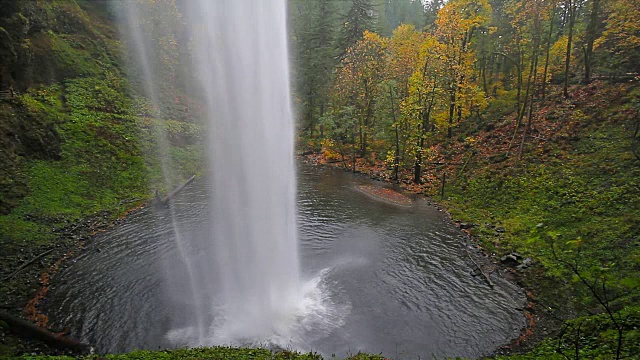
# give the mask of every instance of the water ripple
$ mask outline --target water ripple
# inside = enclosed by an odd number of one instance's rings
[[[496,288],[490,288],[480,279],[472,277],[461,233],[446,222],[438,210],[419,204],[405,209],[377,202],[353,190],[355,185],[372,183],[367,180],[331,170],[300,166],[299,171],[298,214],[297,218],[302,266],[305,277],[316,284],[314,299],[291,338],[276,341],[288,341],[298,349],[319,351],[323,355],[354,353],[360,350],[405,358],[455,356],[477,357],[488,354],[498,346],[517,336],[525,321],[517,309],[524,300],[522,292],[504,280],[496,279]],[[186,270],[176,250],[175,233],[171,220],[173,212],[184,250],[193,258],[207,258],[194,240],[206,235],[208,210],[204,183],[196,183],[175,199],[172,209],[145,209],[134,214],[110,231],[97,236],[75,262],[59,273],[46,308],[57,326],[69,328],[73,336],[95,344],[100,351],[120,352],[138,348],[153,348],[176,345],[176,339],[188,333],[193,314],[186,310],[195,304],[182,275]],[[214,274],[198,273],[204,283]],[[164,337],[168,331],[177,328],[183,330],[172,332],[173,340]],[[215,281],[206,294],[215,297]],[[210,313],[197,315],[216,322]],[[211,339],[212,343],[219,343],[222,339]]]

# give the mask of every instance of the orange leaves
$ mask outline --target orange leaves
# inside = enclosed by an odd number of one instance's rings
[[[384,202],[402,206],[407,206],[411,204],[411,199],[404,195],[392,190],[376,186],[368,185],[358,185],[358,190],[368,195],[373,198]]]
[[[75,254],[77,249],[75,248],[68,251],[62,258],[57,261],[46,271],[41,276],[41,281],[40,279],[41,286],[33,297],[30,299],[25,308],[27,318],[38,326],[44,328],[48,328],[48,317],[44,314],[40,312],[39,306],[42,300],[44,300],[48,294],[50,281],[51,277],[57,272],[64,261]],[[84,245],[82,242],[78,245],[78,249]]]

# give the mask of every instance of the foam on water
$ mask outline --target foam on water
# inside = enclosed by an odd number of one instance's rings
[[[216,344],[288,348],[311,351],[309,343],[327,336],[334,330],[342,326],[351,309],[350,303],[344,299],[337,304],[335,300],[337,288],[335,283],[330,280],[331,269],[327,268],[321,271],[319,275],[310,280],[303,282],[302,287],[303,295],[301,301],[293,312],[280,315],[271,319],[271,332],[266,336],[261,333],[247,332],[243,325],[225,317],[226,312],[224,308],[218,309],[216,319],[211,325],[210,330],[211,337],[202,340],[198,339],[199,329],[195,326],[170,330],[166,337],[174,344],[193,347]]]

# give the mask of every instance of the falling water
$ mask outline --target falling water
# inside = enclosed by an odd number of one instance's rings
[[[209,168],[213,195],[211,205],[211,236],[214,264],[211,276],[219,276],[221,300],[211,311],[221,315],[214,327],[215,337],[222,339],[263,339],[275,334],[283,335],[294,322],[301,299],[295,214],[295,197],[294,138],[289,88],[285,1],[220,1],[198,0],[187,2],[193,29],[196,71],[206,98],[209,123]]]
[[[175,234],[188,278],[183,281],[193,294],[184,296],[194,298],[186,302],[194,314],[194,320],[188,327],[173,331],[167,336],[189,345],[270,342],[288,343],[313,306],[314,282],[302,285],[299,268],[295,199],[294,129],[290,101],[285,1],[190,0],[181,2],[180,11],[184,14],[191,53],[187,64],[198,84],[190,85],[199,92],[204,103],[208,133],[208,165],[211,193],[209,238],[199,239],[200,249],[195,255],[176,227]],[[134,24],[145,21],[136,1],[126,6],[127,31],[145,80],[145,88],[155,107],[160,107],[152,80],[151,54],[146,50],[153,38],[141,36],[142,30]]]

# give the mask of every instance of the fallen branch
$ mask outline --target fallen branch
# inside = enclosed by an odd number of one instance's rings
[[[179,193],[189,184],[194,180],[196,176],[192,175],[186,182],[179,186],[171,192],[169,193],[161,199],[158,200],[158,195],[156,198],[158,202],[159,205],[167,205],[169,201]]]
[[[0,312],[0,319],[8,324],[10,330],[17,334],[39,340],[51,346],[61,349],[69,349],[81,352],[82,353],[89,354],[93,352],[93,348],[92,346],[64,336],[54,334],[47,330],[31,323],[27,321],[4,312]]]
[[[465,246],[465,250],[469,258],[473,263],[479,271],[483,276],[489,285],[493,288],[494,286],[493,282],[490,280],[489,276],[485,274],[479,265],[473,260],[466,247]]]
[[[476,151],[472,151],[459,172],[458,177],[461,177],[468,164],[473,156],[474,156],[475,152]]]
[[[543,141],[547,141],[547,139],[537,136],[532,135],[528,135],[528,137],[529,137]]]
[[[3,279],[3,281],[5,281],[9,280],[25,269],[32,264],[43,257],[47,255],[53,251],[53,249],[50,249],[42,253],[26,263],[17,268],[13,273]]]

